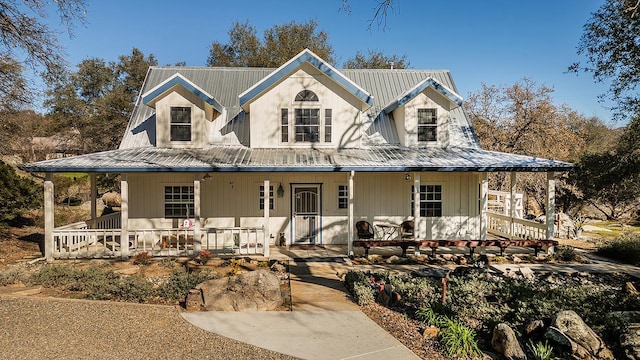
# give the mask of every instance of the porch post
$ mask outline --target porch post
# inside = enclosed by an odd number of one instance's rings
[[[487,241],[488,221],[488,214],[487,216],[488,208],[488,173],[484,172],[481,175],[481,182],[480,205],[481,218],[480,235],[480,241]]]
[[[121,258],[126,260],[129,256],[129,242],[128,219],[128,187],[127,174],[123,173],[121,175],[121,229],[120,240]]]
[[[511,172],[510,175],[510,214],[509,212],[510,220],[510,228],[509,235],[513,238],[515,235],[515,225],[514,221],[515,213],[515,207],[516,185],[517,180],[515,172]]]
[[[354,254],[353,250],[354,230],[354,178],[355,172],[351,171],[348,176],[348,252],[347,256],[353,256]]]
[[[264,239],[263,243],[264,251],[264,256],[269,258],[270,254],[270,248],[269,250],[270,244],[270,180],[268,175],[264,181]]]
[[[92,221],[96,219],[97,217],[97,210],[96,206],[97,194],[97,186],[96,173],[92,172],[90,175],[91,197],[90,195],[91,203],[91,219]]]
[[[414,181],[414,188],[413,195],[414,205],[413,209],[414,217],[414,240],[424,239],[428,238],[426,232],[423,237],[421,232],[422,226],[421,227],[420,205],[420,184],[421,182],[420,177],[420,173],[414,171],[413,175]],[[419,247],[416,246],[414,253],[416,255],[420,255]]]
[[[546,240],[553,239],[554,235],[554,231],[555,225],[554,221],[555,219],[555,185],[554,172],[550,171],[551,172],[547,172],[547,180],[546,184],[547,188],[546,201],[546,223],[547,225],[546,236]]]
[[[47,261],[53,261],[54,241],[53,235],[54,223],[54,194],[53,173],[46,173],[44,184],[44,229],[45,233],[44,246],[44,255]]]
[[[196,255],[200,252],[202,239],[201,238],[201,187],[200,174],[196,173],[194,177],[194,235],[194,240],[193,244],[194,248],[194,255]]]

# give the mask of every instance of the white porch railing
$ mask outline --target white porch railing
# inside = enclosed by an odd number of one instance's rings
[[[521,219],[513,218],[503,215],[490,212],[487,212],[488,222],[487,231],[497,235],[513,239],[522,239],[526,240],[539,239],[545,239],[546,237],[547,225],[532,221]],[[513,222],[513,233],[511,229],[512,220]]]
[[[226,227],[222,228],[211,228],[205,229],[206,233],[205,239],[201,249],[207,249],[222,253],[246,254],[253,255],[264,255],[266,248],[269,244],[263,227],[258,228],[240,227]]]
[[[53,258],[105,258],[121,256],[121,243],[120,214],[112,214],[87,222],[79,222],[59,227],[53,230]],[[127,245],[129,254],[133,256],[138,253],[147,252],[154,256],[194,256],[197,245],[194,229],[174,228],[171,229],[129,229]],[[268,240],[265,235],[264,228],[230,227],[226,228],[207,228],[201,230],[200,243],[200,249],[207,249],[214,253],[252,255],[264,255]],[[97,227],[92,229],[89,224]]]

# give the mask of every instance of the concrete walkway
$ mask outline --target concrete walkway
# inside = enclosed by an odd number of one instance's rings
[[[283,249],[283,253],[272,254],[272,258],[288,259],[290,263],[292,311],[244,313],[232,312],[198,312],[182,313],[183,318],[192,324],[205,330],[252,345],[305,359],[374,359],[389,360],[420,359],[417,356],[360,311],[358,306],[351,300],[339,277],[351,268],[350,262],[343,255],[327,249],[303,249],[287,250]]]

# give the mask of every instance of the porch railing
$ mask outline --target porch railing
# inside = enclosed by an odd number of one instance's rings
[[[118,257],[122,255],[121,242],[121,228],[90,228],[87,222],[79,222],[59,227],[53,230],[53,258],[103,258]],[[127,245],[129,254],[133,255],[143,252],[147,252],[154,256],[193,256],[198,245],[194,229],[174,228],[172,229],[129,229]],[[223,254],[264,255],[265,250],[268,245],[263,228],[233,227],[226,228],[210,228],[202,229],[200,235],[200,248]],[[105,224],[120,224],[113,218],[102,221],[91,222],[97,226],[106,226]]]
[[[268,244],[263,227],[258,228],[242,227],[223,227],[221,228],[210,228],[206,229],[206,234],[202,248],[222,253],[231,253],[257,255],[263,255]]]
[[[515,218],[499,214],[489,212],[487,213],[488,221],[488,231],[494,234],[512,239],[521,239],[525,240],[536,239],[545,239],[546,237],[547,225],[532,221]],[[511,226],[513,220],[513,231],[512,233]]]

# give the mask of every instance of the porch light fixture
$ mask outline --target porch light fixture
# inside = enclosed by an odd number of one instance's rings
[[[284,188],[283,188],[281,183],[280,183],[277,190],[277,194],[279,198],[282,198],[284,195]]]
[[[207,181],[211,179],[212,178],[210,174],[206,173],[203,177],[202,179],[203,181]]]
[[[411,180],[411,174],[407,173],[406,172],[404,176],[405,180],[409,181],[407,180]]]

